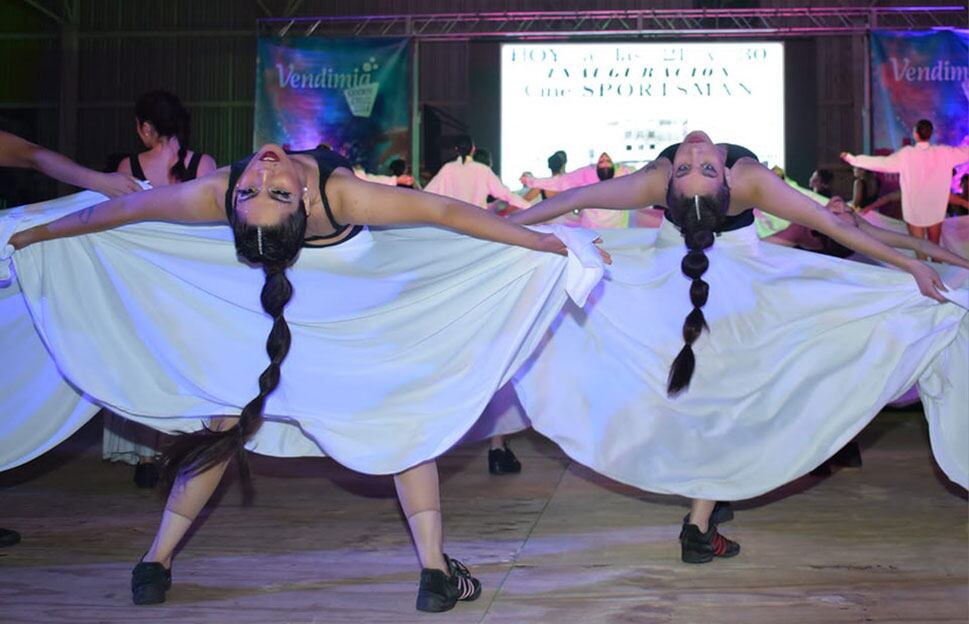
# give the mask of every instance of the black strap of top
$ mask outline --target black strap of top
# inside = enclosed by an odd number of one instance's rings
[[[754,216],[751,208],[737,215],[726,216],[722,225],[718,228],[716,232],[726,232],[741,229],[754,223]],[[725,164],[728,168],[733,166],[738,160],[745,157],[759,160],[753,152],[745,147],[733,144],[725,143],[720,145],[724,145],[727,149]],[[664,149],[657,158],[666,158],[672,162],[680,143],[676,143]],[[664,212],[665,217],[675,224],[670,218],[669,209],[665,207]]]
[[[290,155],[299,154],[305,154],[313,156],[317,163],[319,171],[319,189],[325,212],[328,220],[335,231],[329,235],[307,237],[305,241],[323,241],[336,238],[343,234],[351,225],[341,225],[335,219],[325,191],[326,182],[334,170],[341,167],[351,169],[349,161],[329,149],[322,147],[317,147],[316,149],[303,151],[285,152]],[[255,154],[246,157],[231,165],[229,179],[225,197],[225,208],[227,216],[231,219],[233,208],[233,192],[240,176]],[[357,231],[350,235],[355,235]]]
[[[133,154],[128,158],[132,176],[141,181],[148,181],[142,168],[138,154]]]
[[[198,169],[200,162],[202,156],[201,153],[196,151],[191,158],[188,165],[187,170],[187,180],[193,180],[197,178],[198,173]]]

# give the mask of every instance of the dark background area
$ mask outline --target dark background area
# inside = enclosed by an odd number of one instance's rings
[[[193,114],[193,148],[213,154],[222,166],[250,152],[252,148],[256,20],[271,16],[374,15],[487,11],[775,7],[873,4],[864,2],[687,0],[634,1],[522,0],[360,0],[355,2],[316,0],[137,0],[0,0],[0,127],[67,154],[88,167],[103,169],[111,154],[140,151],[131,112],[136,95],[158,87],[176,92]],[[838,170],[839,190],[849,185],[848,173],[836,156],[841,150],[860,151],[863,139],[864,73],[868,39],[862,34],[787,39],[785,75],[787,171],[802,184],[817,165]],[[480,146],[491,150],[496,166],[500,163],[499,42],[474,40],[420,42],[419,99],[423,116],[423,163],[436,164],[444,157],[448,137],[467,126]],[[0,194],[8,206],[43,199],[67,190],[37,174],[0,169]],[[877,2],[884,7],[905,2]]]

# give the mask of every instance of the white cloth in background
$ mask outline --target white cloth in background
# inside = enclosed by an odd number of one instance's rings
[[[560,227],[557,233],[579,253],[568,258],[482,241],[431,228],[368,230],[340,246],[304,250],[289,274],[296,294],[285,310],[293,335],[291,351],[282,367],[282,382],[266,403],[266,422],[249,445],[256,452],[281,456],[328,454],[352,469],[372,473],[394,473],[444,452],[472,426],[494,393],[527,358],[570,293],[580,302],[602,274],[602,263],[592,244],[593,232]],[[264,347],[271,323],[258,302],[264,274],[238,262],[228,227],[142,223],[106,232],[36,244],[14,253],[18,280],[2,291],[0,325],[5,359],[18,363],[0,382],[0,409],[4,415],[0,445],[0,468],[13,468],[62,441],[98,409],[70,386],[81,389],[110,410],[161,431],[198,430],[206,416],[236,414],[257,393],[257,377],[268,364]],[[83,207],[76,201],[21,220],[20,229]],[[20,220],[24,210],[9,215]]]
[[[468,157],[463,163],[459,156],[456,160],[445,164],[425,187],[424,191],[458,199],[483,208],[487,208],[487,199],[489,195],[502,200],[519,209],[529,208],[530,204],[505,186],[491,168]]]
[[[515,389],[535,429],[557,442],[574,459],[611,478],[651,491],[701,498],[731,500],[760,495],[805,474],[848,442],[888,403],[918,382],[921,386],[935,457],[950,479],[966,488],[969,474],[969,411],[967,407],[969,359],[966,355],[969,293],[965,288],[948,293],[959,303],[940,304],[920,294],[910,274],[760,242],[753,226],[720,234],[707,254],[711,265],[703,279],[710,284],[709,301],[703,309],[709,328],[694,344],[697,364],[690,388],[676,399],[666,397],[669,367],[683,345],[682,326],[692,307],[688,296],[690,281],[679,270],[685,249],[680,233],[666,221],[659,229],[606,230],[600,233],[615,262],[584,308],[568,304],[534,358],[514,377]]]
[[[943,145],[932,145],[921,141],[912,146],[907,146],[887,156],[854,155],[846,159],[849,164],[871,171],[900,174],[902,216],[906,223],[920,227],[928,227],[942,222],[946,213],[953,167],[969,160],[969,146],[955,147]]]

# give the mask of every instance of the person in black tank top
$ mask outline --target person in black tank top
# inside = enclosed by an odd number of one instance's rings
[[[365,225],[435,225],[487,240],[565,255],[566,247],[556,236],[527,229],[461,201],[429,193],[374,184],[357,179],[344,158],[326,148],[288,154],[277,145],[268,145],[228,168],[193,181],[153,189],[94,206],[40,226],[18,232],[9,240],[16,249],[44,240],[95,232],[138,221],[155,220],[195,224],[229,223],[237,254],[244,262],[261,267],[266,277],[259,300],[273,324],[265,346],[270,363],[259,377],[259,392],[237,416],[216,417],[202,430],[175,436],[163,459],[162,486],[170,492],[160,527],[151,548],[132,571],[132,599],[137,604],[163,602],[171,581],[170,567],[176,545],[183,539],[218,484],[231,458],[238,456],[243,463],[245,445],[262,425],[264,403],[279,383],[292,335],[283,313],[294,292],[286,272],[304,246],[329,246],[348,241]],[[417,609],[443,612],[462,600],[476,600],[482,588],[463,565],[442,553],[440,503],[436,462],[432,457],[395,475],[395,484],[422,566]],[[309,188],[313,175],[318,175],[319,183]]]
[[[142,94],[135,103],[136,130],[141,141],[148,151],[132,155],[119,163],[118,171],[132,174],[136,179],[150,181],[155,188],[173,183],[190,181],[214,171],[217,165],[211,156],[195,152],[189,155],[189,145],[191,134],[190,115],[175,94],[159,90]],[[164,169],[158,170],[161,163]],[[173,159],[175,163],[169,166]]]

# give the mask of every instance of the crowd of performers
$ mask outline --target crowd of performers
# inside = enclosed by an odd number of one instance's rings
[[[727,501],[757,496],[815,469],[842,448],[885,406],[918,383],[936,459],[949,478],[967,487],[969,428],[964,410],[969,389],[969,303],[965,251],[941,245],[952,167],[969,159],[969,149],[930,145],[931,125],[921,120],[914,130],[915,145],[885,157],[843,155],[844,161],[866,171],[899,172],[902,213],[912,235],[872,223],[863,212],[878,196],[861,173],[851,203],[801,188],[741,146],[717,143],[696,130],[636,172],[618,165],[604,152],[596,163],[570,170],[563,151],[549,157],[550,178],[523,174],[520,193],[506,189],[468,136],[457,141],[455,156],[423,187],[397,162],[389,175],[369,175],[326,146],[299,152],[268,144],[226,168],[190,149],[188,115],[173,95],[157,91],[138,99],[135,127],[147,151],[121,160],[115,173],[96,173],[10,134],[0,134],[0,166],[33,168],[91,192],[2,212],[1,245],[14,270],[0,290],[0,339],[9,358],[24,362],[21,375],[5,380],[0,468],[17,466],[53,447],[102,408],[106,410],[105,456],[150,464],[160,443],[123,435],[130,422],[167,435],[157,480],[168,497],[156,535],[131,575],[135,604],[162,603],[172,584],[173,556],[233,459],[245,467],[245,448],[276,456],[326,455],[360,473],[392,474],[421,568],[416,608],[442,612],[481,595],[481,586],[465,565],[445,554],[436,459],[473,430],[492,439],[488,470],[497,475],[522,469],[502,436],[529,425],[553,440],[572,458],[618,481],[694,500],[679,533],[683,562],[702,563],[739,554],[740,546],[717,529],[734,515]],[[492,399],[510,393],[516,409],[495,408]],[[48,393],[28,402],[17,392]],[[869,263],[834,257],[860,253]],[[139,483],[155,480],[142,469]]]

